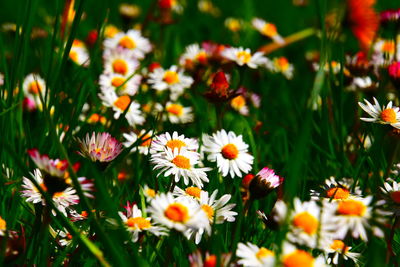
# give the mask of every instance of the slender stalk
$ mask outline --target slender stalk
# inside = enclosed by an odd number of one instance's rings
[[[307,38],[317,33],[317,30],[313,28],[308,28],[293,34],[285,38],[284,39],[285,42],[281,44],[279,43],[273,43],[265,45],[259,48],[259,51],[266,53],[264,54],[269,54],[281,48],[285,47],[289,45]]]

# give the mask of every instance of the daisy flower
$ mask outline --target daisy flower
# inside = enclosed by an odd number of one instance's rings
[[[301,202],[298,198],[294,198],[294,208],[289,214],[290,231],[288,234],[288,239],[292,242],[296,243],[300,245],[305,245],[311,248],[316,248],[318,243],[319,245],[332,233],[332,229],[331,229],[333,213],[331,210],[322,211],[315,201]],[[280,221],[283,222],[286,218],[280,218]]]
[[[130,30],[126,33],[120,32],[116,33],[113,37],[107,38],[104,41],[104,45],[106,49],[112,49],[121,48],[127,51],[134,57],[138,59],[143,59],[147,53],[151,52],[151,45],[148,39],[143,37],[140,31],[136,30]]]
[[[384,183],[384,187],[380,188],[384,195],[386,202],[389,206],[391,211],[397,216],[400,215],[400,183],[397,182],[390,178],[388,178]]]
[[[242,177],[242,173],[248,173],[251,169],[254,159],[251,155],[247,153],[248,149],[248,145],[242,141],[242,135],[237,136],[233,131],[226,133],[225,129],[220,131],[218,131],[211,136],[207,135],[203,135],[202,139],[203,143],[203,151],[209,153],[207,159],[212,162],[217,162],[218,169],[222,176],[226,177],[229,173],[232,178],[236,177],[234,176]]]
[[[63,230],[59,230],[59,231],[57,235],[59,238],[59,244],[64,247],[65,247],[69,246],[72,242],[73,240],[73,236],[64,228]],[[50,232],[52,230],[51,228]]]
[[[237,48],[235,48],[231,47],[233,48],[227,48],[222,51],[222,56],[229,60],[236,62],[239,66],[247,65],[250,68],[255,69],[264,64],[267,62],[267,58],[263,56],[265,54],[261,52],[257,52],[252,55],[250,49],[244,49],[243,47]]]
[[[46,155],[41,155],[37,149],[28,149],[28,154],[30,157],[34,162],[39,169],[52,176],[58,177],[60,178],[64,178],[68,166],[67,160],[51,159]]]
[[[179,124],[179,123],[183,124],[193,122],[194,118],[194,116],[192,112],[192,107],[185,107],[178,103],[174,102],[167,102],[165,106],[163,117],[164,120],[168,120],[172,123],[175,124]],[[159,111],[161,112],[163,108],[159,105]]]
[[[141,83],[142,77],[141,75],[133,75],[132,77],[128,78],[125,76],[118,73],[103,73],[99,78],[99,83],[101,91],[115,91],[119,95],[128,95],[132,96],[136,94]]]
[[[82,41],[78,40],[74,40],[69,53],[69,57],[72,61],[78,65],[82,65],[82,66],[86,67],[90,64],[90,60],[89,53],[86,46]]]
[[[172,193],[163,193],[156,196],[151,202],[150,206],[148,207],[148,211],[155,222],[165,226],[170,229],[174,229],[181,232],[184,232],[188,229],[195,229],[204,228],[208,230],[209,226],[209,222],[208,218],[206,214],[201,207],[196,201],[189,198],[180,199],[178,200],[173,198]]]
[[[287,242],[286,241],[283,245],[283,250],[280,259],[281,262],[284,267],[295,267],[304,266],[323,267],[327,266],[325,261],[323,257],[321,256],[314,258],[311,253],[301,249],[298,249],[293,245]]]
[[[399,108],[397,107],[392,106],[392,101],[390,101],[386,107],[384,106],[381,107],[379,103],[376,99],[377,98],[373,98],[374,100],[374,105],[371,104],[371,103],[364,99],[364,100],[366,104],[360,102],[358,103],[361,108],[372,117],[370,118],[361,118],[361,120],[368,122],[373,122],[383,124],[389,124],[393,127],[399,129],[400,129],[400,115]]]
[[[261,247],[261,248],[249,242],[245,243],[247,244],[242,243],[238,243],[238,246],[236,251],[236,255],[239,259],[237,264],[250,267],[271,267],[275,266],[275,253],[267,248]]]
[[[324,184],[320,190],[311,190],[311,199],[316,200],[320,200],[322,197],[330,201],[338,201],[356,197],[361,196],[362,192],[358,185],[354,185],[354,179],[344,178],[339,180],[332,176],[330,178],[326,179]]]
[[[4,236],[6,231],[6,222],[0,215],[0,236]]]
[[[270,38],[275,42],[279,44],[283,44],[285,43],[284,39],[280,36],[275,25],[271,23],[269,23],[259,18],[254,18],[253,20],[252,18],[252,23],[253,27],[257,30],[263,35]]]
[[[37,108],[41,109],[42,108],[42,104],[40,99],[40,95],[41,93],[44,99],[46,85],[45,81],[38,74],[34,74],[32,73],[28,75],[24,78],[23,84],[23,88],[24,94],[27,100],[26,101],[31,104],[32,108],[29,109],[32,109]]]
[[[243,21],[239,19],[231,17],[225,19],[224,24],[226,28],[233,32],[237,32],[241,30],[243,26]]]
[[[184,67],[188,69],[193,69],[193,68],[196,64],[200,64],[205,65],[208,63],[208,53],[202,48],[197,44],[192,44],[188,46],[187,46],[184,53],[182,55],[179,60],[179,65]]]
[[[200,250],[196,250],[191,254],[189,256],[190,267],[213,267],[217,266],[217,256],[208,252],[206,252],[204,259]],[[229,264],[231,257],[231,253],[222,253],[220,256],[220,267],[225,267],[229,266]]]
[[[200,158],[199,153],[187,150],[183,147],[180,149],[176,148],[173,150],[169,149],[169,148],[164,151],[166,155],[157,157],[159,156],[152,155],[151,162],[155,165],[153,169],[157,170],[159,169],[160,171],[158,175],[162,174],[167,177],[172,175],[175,182],[179,182],[182,178],[186,186],[189,182],[189,179],[193,183],[198,187],[203,187],[203,182],[208,182],[209,180],[207,177],[206,171],[210,171],[210,168],[196,168],[195,165],[199,164]]]
[[[119,30],[116,26],[109,24],[108,23],[105,27],[104,32],[104,36],[107,38],[113,38],[116,34],[121,32],[121,30]]]
[[[290,63],[286,57],[278,57],[271,60],[269,60],[265,61],[265,67],[270,71],[274,73],[281,73],[283,74],[285,78],[289,80],[293,78],[294,66]]]
[[[193,84],[193,79],[189,76],[184,75],[182,70],[178,70],[178,66],[172,65],[169,69],[165,70],[161,67],[153,70],[153,72],[149,73],[149,77],[148,82],[154,90],[161,91],[169,89],[171,93],[171,99],[176,100],[184,91],[184,89],[188,88]]]
[[[130,126],[134,127],[136,125],[140,125],[144,123],[145,119],[142,113],[139,108],[140,108],[140,104],[135,101],[131,100],[131,98],[127,95],[123,95],[118,97],[114,91],[107,91],[99,94],[99,98],[101,99],[104,106],[108,107],[112,107],[114,111],[114,119],[118,119],[121,114],[125,114],[125,117]],[[129,107],[126,113],[125,112],[128,107]]]
[[[57,209],[61,212],[67,217],[66,208],[72,205],[75,205],[79,203],[79,198],[76,194],[76,190],[70,187],[67,187],[65,190],[52,194],[52,199]],[[25,190],[21,191],[21,196],[26,198],[26,201],[34,204],[38,203],[42,203],[42,205],[46,205],[45,200],[42,196],[40,192],[31,181],[27,178],[23,176],[23,181],[22,188]],[[47,188],[42,177],[42,174],[39,169],[35,169],[33,174],[31,174],[36,181],[45,192],[47,191]],[[55,217],[56,214],[54,209],[52,212]]]
[[[336,215],[333,219],[333,224],[341,227],[337,227],[337,230],[334,236],[338,239],[344,240],[349,232],[355,238],[360,238],[363,240],[368,240],[367,233],[366,229],[371,227],[369,222],[372,217],[372,211],[373,209],[371,205],[372,199],[372,195],[367,197],[363,198],[348,199],[337,202],[329,202],[325,201],[324,204],[325,205],[324,209],[330,209]]]
[[[275,174],[274,170],[267,168],[269,167],[265,167],[254,177],[253,177],[249,183],[249,187],[250,193],[252,198],[260,198],[264,197],[269,194],[272,190],[276,188],[282,184],[284,179]]]
[[[337,265],[339,264],[339,259],[341,256],[345,260],[351,260],[355,262],[357,265],[359,256],[362,254],[349,251],[353,248],[349,246],[348,246],[341,240],[335,239],[337,240],[330,240],[330,241],[326,243],[325,247],[323,249],[326,254],[328,254],[326,258],[328,264],[332,264]]]
[[[132,242],[136,242],[139,238],[139,234],[145,231],[157,236],[166,235],[166,229],[162,227],[152,224],[150,217],[144,218],[142,215],[142,211],[138,208],[136,204],[132,204],[134,205],[128,207],[128,211],[126,215],[122,212],[118,212],[121,219],[126,228],[130,233],[132,237],[131,238]]]
[[[90,159],[95,162],[97,161],[102,162],[107,162],[111,161],[117,157],[121,153],[122,149],[122,145],[114,138],[108,133],[97,133],[93,132],[91,136],[87,132],[86,138],[81,140],[82,139],[77,139],[80,145],[81,152],[80,150],[79,154],[83,156]]]
[[[188,197],[190,197],[194,199],[199,201],[200,200],[200,196],[203,191],[201,188],[193,186],[188,187],[184,190],[177,186],[174,187],[173,195],[176,199]]]
[[[124,50],[118,49],[112,50],[106,50],[103,55],[104,61],[104,71],[106,74],[111,73],[116,73],[126,77],[132,75],[138,69],[139,65],[138,60],[132,57],[129,53]]]
[[[373,48],[373,53],[371,57],[372,58],[371,60],[374,65],[380,67],[386,67],[391,63],[392,63],[395,58],[396,49],[396,45],[394,40],[390,40],[380,39],[374,43]]]
[[[173,151],[176,149],[181,150],[179,149],[183,148],[190,151],[197,151],[199,147],[196,139],[186,138],[183,134],[179,135],[175,130],[171,135],[169,132],[163,133],[165,134],[157,135],[153,140],[151,146],[150,153],[154,156],[165,156],[165,149],[169,149]]]
[[[144,195],[145,196],[147,201],[151,201],[153,199],[157,196],[157,192],[153,189],[148,186],[149,185],[144,185],[144,188],[143,186],[142,191]]]
[[[237,111],[242,115],[246,116],[249,115],[249,111],[248,106],[247,106],[245,97],[241,95],[234,97],[230,102],[231,107]]]
[[[231,194],[227,194],[223,195],[220,199],[216,199],[219,190],[215,190],[210,197],[208,192],[204,191],[200,191],[200,199],[198,199],[200,205],[203,210],[207,215],[211,226],[214,222],[217,224],[221,224],[226,221],[230,222],[234,222],[237,212],[232,211],[236,204],[227,204],[231,198]],[[206,229],[202,228],[195,230],[191,229],[187,230],[185,234],[189,239],[194,236],[195,238],[195,243],[199,244],[201,240],[203,234]],[[211,234],[208,231],[207,234]]]
[[[137,133],[131,132],[128,134],[124,133],[123,135],[126,140],[123,144],[126,148],[128,148],[132,146],[135,142],[137,142],[138,138],[140,138],[142,142],[139,142],[136,146],[132,147],[131,151],[129,152],[134,152],[138,150],[140,154],[147,155],[149,151],[152,141],[151,137],[152,138],[153,133],[152,129],[151,131],[141,130],[140,134],[139,135],[135,134]]]

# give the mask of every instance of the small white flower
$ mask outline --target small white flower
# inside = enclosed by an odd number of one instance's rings
[[[209,154],[207,158],[212,162],[217,162],[218,169],[221,174],[225,177],[229,173],[232,178],[236,177],[234,176],[242,177],[242,172],[247,173],[251,170],[254,158],[254,157],[247,153],[248,149],[248,145],[243,142],[241,135],[237,136],[231,131],[227,133],[224,129],[220,131],[218,131],[211,136],[207,135],[203,135],[202,139],[203,141],[203,150]]]
[[[193,79],[189,76],[184,75],[182,70],[178,70],[178,67],[173,65],[169,69],[165,70],[161,67],[153,70],[153,72],[149,73],[149,77],[148,82],[154,90],[161,91],[169,89],[171,94],[170,93],[171,100],[176,100],[179,96],[183,94],[184,90],[192,85]]]
[[[154,221],[171,229],[176,229],[177,231],[184,232],[189,229],[196,229],[203,228],[209,231],[209,221],[207,216],[200,206],[196,201],[189,198],[179,199],[174,199],[171,192],[166,194],[162,193],[162,194],[156,196],[151,202],[150,206],[148,207],[148,211]]]
[[[99,82],[100,88],[102,92],[107,91],[115,91],[119,95],[128,95],[132,96],[136,94],[140,85],[143,76],[137,75],[133,75],[132,77],[128,78],[120,74],[116,73],[104,73],[100,75]]]
[[[246,267],[271,267],[275,266],[275,253],[272,251],[263,247],[259,247],[249,242],[245,243],[247,244],[242,243],[238,243],[238,246],[236,251],[236,255],[239,259],[238,264],[242,265]]]
[[[250,68],[255,69],[262,65],[265,65],[268,60],[267,59],[262,52],[257,52],[252,55],[252,54],[249,48],[245,49],[243,47],[237,48],[232,48],[225,48],[221,53],[223,57],[230,60],[235,62],[240,66],[246,65]]]
[[[198,199],[200,205],[204,212],[206,213],[209,220],[210,224],[216,223],[217,224],[221,224],[226,221],[231,222],[235,221],[235,217],[238,213],[231,210],[235,207],[235,204],[227,204],[231,198],[231,194],[224,194],[221,198],[217,200],[216,197],[219,190],[215,190],[210,197],[208,192],[204,191],[200,191],[200,199]],[[189,239],[194,236],[196,245],[200,243],[202,236],[206,229],[201,227],[200,229],[194,230],[191,229],[187,230],[185,234]],[[211,232],[207,232],[208,236]]]
[[[384,106],[381,107],[379,103],[376,99],[377,98],[373,98],[374,100],[374,105],[371,104],[371,103],[364,99],[364,100],[366,104],[360,102],[358,103],[361,108],[372,117],[368,118],[361,118],[361,120],[368,122],[373,122],[383,124],[389,124],[395,128],[400,129],[400,115],[399,108],[397,107],[392,106],[392,101],[390,101],[386,107]]]
[[[275,25],[271,23],[269,23],[259,18],[255,18],[253,19],[252,20],[252,24],[254,28],[258,30],[261,34],[270,38],[275,42],[279,44],[283,44],[285,43],[284,39],[280,36]]]
[[[151,45],[148,39],[143,37],[140,31],[136,30],[130,30],[126,33],[120,32],[116,33],[113,37],[105,39],[104,43],[105,49],[110,49],[121,48],[130,52],[132,56],[138,59],[143,59],[145,55],[151,51]]]
[[[122,113],[123,114],[129,105],[129,108],[125,115],[125,117],[129,124],[133,127],[136,125],[140,125],[144,123],[145,119],[140,109],[140,104],[135,101],[131,100],[131,99],[128,95],[124,95],[119,97],[117,95],[114,91],[105,91],[107,92],[99,93],[99,97],[102,101],[103,105],[107,107],[112,107],[114,111],[114,119],[118,119]]]
[[[144,218],[142,215],[142,211],[138,208],[136,204],[129,208],[129,214],[125,214],[121,212],[118,212],[119,215],[126,228],[131,234],[132,243],[138,240],[140,232],[149,232],[154,235],[158,236],[167,234],[165,228],[158,226],[152,223],[150,217]]]
[[[120,49],[116,48],[118,49],[106,50],[103,55],[104,61],[104,73],[108,74],[115,73],[119,74],[127,78],[136,72],[139,66],[138,60],[132,57],[130,53],[125,50]]]
[[[64,191],[54,193],[52,196],[53,201],[57,209],[61,212],[67,217],[66,208],[72,205],[75,205],[79,203],[79,198],[76,194],[76,190],[68,186]],[[27,178],[23,176],[23,181],[22,188],[25,190],[21,191],[21,196],[25,197],[27,202],[31,202],[34,204],[38,203],[42,203],[42,205],[46,205],[45,200],[42,196],[40,192],[31,181]],[[33,174],[31,174],[36,181],[42,188],[45,192],[48,189],[45,187],[42,175],[39,169],[35,169]],[[56,214],[54,209],[52,212],[55,217]]]
[[[176,147],[179,151],[182,147],[190,151],[197,151],[199,146],[197,140],[191,138],[187,138],[183,135],[180,135],[175,131],[171,134],[168,132],[156,136],[153,141],[151,145],[150,153],[155,157],[157,156],[161,157],[165,157],[165,150],[169,148],[173,151]]]
[[[199,163],[200,157],[199,153],[187,150],[184,148],[171,150],[170,148],[166,148],[164,156],[158,156],[152,155],[151,162],[155,165],[154,168],[155,170],[159,169],[160,171],[158,175],[162,174],[167,177],[171,175],[176,183],[183,179],[185,185],[188,185],[189,180],[194,184],[199,187],[203,187],[203,182],[208,182],[209,180],[207,177],[206,171],[210,171],[210,168],[198,168],[194,166]]]
[[[132,146],[138,139],[139,137],[142,141],[143,142],[139,142],[136,146],[131,149],[131,152],[135,152],[137,149],[141,155],[142,154],[147,155],[149,151],[152,142],[151,138],[153,134],[153,130],[148,132],[146,130],[142,130],[139,134],[139,135],[133,132],[131,132],[128,134],[124,133],[123,135],[126,140],[123,144],[127,148]]]

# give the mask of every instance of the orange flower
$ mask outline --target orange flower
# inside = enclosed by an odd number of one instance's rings
[[[374,9],[373,6],[375,4],[375,0],[347,0],[348,12],[348,19],[350,23],[351,29],[353,33],[357,38],[362,49],[367,50],[370,46],[372,42],[379,27],[379,16]]]

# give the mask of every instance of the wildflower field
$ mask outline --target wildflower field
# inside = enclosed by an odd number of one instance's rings
[[[104,0],[1,0],[0,5],[0,260],[2,266],[273,266],[295,267],[324,266],[400,266],[400,2],[396,0],[287,0],[283,1],[165,0]]]

